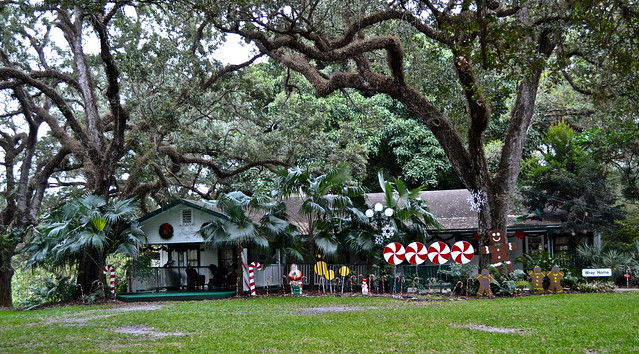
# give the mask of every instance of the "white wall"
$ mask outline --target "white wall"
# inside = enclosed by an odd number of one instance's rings
[[[186,205],[179,204],[172,208],[139,223],[147,237],[147,244],[166,244],[189,243],[200,243],[204,241],[202,237],[197,233],[203,224],[213,220],[217,217]],[[165,239],[161,238],[159,232],[160,226],[165,223],[169,223],[173,226],[174,232],[173,237],[169,239]],[[191,208],[192,212],[193,222],[186,225],[182,224],[182,210]]]

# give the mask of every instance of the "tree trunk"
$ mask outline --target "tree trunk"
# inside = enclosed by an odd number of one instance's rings
[[[15,253],[15,249],[17,244],[13,243],[7,247],[0,249],[0,307],[13,307],[12,296],[12,279],[14,272],[11,262],[12,257]]]
[[[104,279],[103,270],[105,263],[103,253],[93,247],[89,246],[83,255],[78,266],[77,284],[82,288],[77,291],[81,291],[81,295],[85,295],[94,292],[98,289],[98,281]],[[106,289],[106,285],[102,281],[102,286]]]

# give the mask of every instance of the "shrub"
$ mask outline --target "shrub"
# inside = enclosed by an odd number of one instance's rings
[[[575,288],[578,291],[589,293],[597,293],[612,292],[618,287],[612,282],[593,281],[588,283],[584,282],[578,283]]]

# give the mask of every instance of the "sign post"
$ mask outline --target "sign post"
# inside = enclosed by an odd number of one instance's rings
[[[597,277],[611,277],[612,275],[612,269],[610,268],[598,268],[596,269],[582,269],[582,275],[584,278]]]

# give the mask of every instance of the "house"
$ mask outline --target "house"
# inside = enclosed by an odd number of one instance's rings
[[[137,272],[145,275],[132,277],[129,282],[129,291],[133,292],[163,289],[211,289],[230,290],[235,289],[238,280],[235,271],[238,251],[233,247],[219,249],[208,246],[199,231],[203,226],[216,219],[227,217],[205,202],[183,199],[179,199],[138,219],[140,226],[147,236],[142,251],[151,256],[151,267],[145,272]],[[281,284],[281,278],[273,275],[282,273],[281,264],[275,264],[258,271],[255,276],[256,286],[261,287]],[[250,262],[263,260],[265,255],[251,253],[244,247],[241,256],[242,262],[246,267]],[[248,290],[248,273],[242,281],[244,290]]]
[[[200,201],[181,199],[137,219],[147,236],[145,251],[153,257],[152,274],[146,277],[136,277],[130,281],[131,292],[158,289],[204,288],[211,289],[234,289],[238,281],[233,270],[237,265],[237,250],[233,248],[216,249],[208,246],[198,231],[207,223],[226,216],[208,204]],[[529,217],[522,217],[520,213],[512,213],[508,216],[507,241],[518,245],[510,254],[511,261],[525,253],[547,251],[552,255],[561,251],[572,251],[579,243],[592,241],[592,235],[569,235],[561,231],[562,213],[546,211]],[[479,251],[477,230],[478,214],[470,208],[469,201],[470,193],[464,189],[457,190],[427,191],[421,193],[421,198],[426,201],[431,211],[442,225],[442,229],[430,230],[424,242],[426,246],[435,241],[442,241],[450,245],[461,240],[467,241],[473,245],[476,255]],[[268,258],[276,260],[255,273],[256,287],[281,286],[288,271],[285,259],[276,251],[274,255],[263,255],[259,251],[243,248],[241,256],[244,273],[241,283],[246,292],[249,288],[247,264],[254,261],[263,263]],[[364,261],[352,255],[341,259],[349,263],[352,274],[370,274]],[[371,193],[366,196],[367,204],[384,203],[384,193]],[[287,203],[293,223],[300,221],[295,218],[299,205],[299,200],[293,200]],[[436,274],[438,267],[426,261],[424,267],[430,267],[429,274]],[[309,274],[311,265],[299,265],[304,274]],[[474,257],[470,264],[476,265],[479,257]],[[317,278],[314,283],[319,284],[321,279]]]

